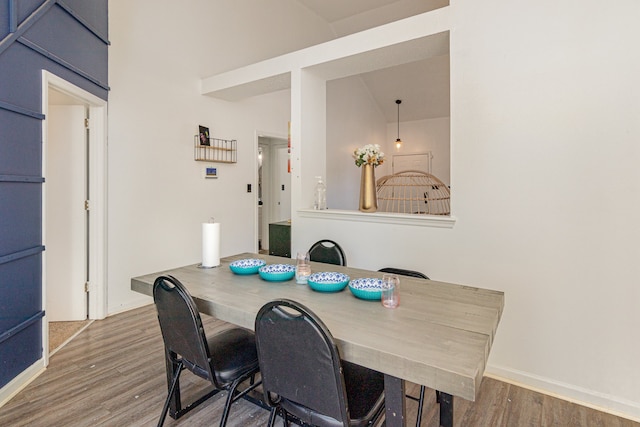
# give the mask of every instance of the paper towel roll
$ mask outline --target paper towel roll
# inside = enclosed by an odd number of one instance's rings
[[[220,265],[220,223],[202,223],[202,267],[215,267]]]

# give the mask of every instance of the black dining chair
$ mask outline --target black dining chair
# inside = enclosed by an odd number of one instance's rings
[[[234,328],[206,337],[200,314],[190,294],[178,279],[171,276],[160,276],[155,281],[153,287],[153,295],[164,343],[167,371],[168,393],[158,424],[159,427],[163,425],[170,406],[172,410],[171,416],[176,419],[218,392],[226,389],[228,394],[220,423],[221,427],[225,426],[228,418],[231,404],[260,384],[253,379],[259,370],[254,334],[250,331],[240,328]],[[210,382],[215,388],[183,408],[180,396],[179,376],[185,368],[197,376]],[[250,380],[249,385],[241,392],[237,387],[246,380]]]
[[[258,312],[255,322],[256,341],[265,399],[271,408],[269,427],[273,426],[277,413],[283,417],[286,427],[291,418],[308,425],[321,427],[356,426],[361,427],[375,424],[384,412],[384,376],[379,372],[342,360],[332,335],[322,321],[306,307],[294,301],[282,299],[267,303]]]
[[[387,267],[377,270],[380,272],[388,273],[406,276],[411,277],[420,278],[429,280],[429,277],[422,273],[417,271],[410,270],[391,267]],[[421,423],[422,416],[424,403],[424,397],[426,389],[424,385],[420,387],[419,397],[416,398],[415,396],[407,395],[407,398],[411,399],[418,402],[418,410],[416,423],[416,427],[420,427]],[[441,395],[436,390],[436,396],[438,403]]]
[[[325,263],[333,264],[343,266],[347,265],[346,257],[341,247],[334,241],[326,239],[322,239],[313,244],[309,250],[310,260]]]
[[[377,270],[380,272],[388,273],[406,276],[425,279],[429,280],[429,277],[428,277],[424,274],[420,272],[411,270],[395,268],[391,267],[387,267]]]

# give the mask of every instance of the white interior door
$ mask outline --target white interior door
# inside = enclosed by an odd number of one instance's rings
[[[86,107],[77,105],[63,106],[49,105],[47,118],[48,128],[46,155],[45,186],[45,233],[46,315],[49,321],[60,321],[83,320],[87,319],[87,299],[85,289],[87,278],[87,212],[84,205],[87,192],[87,170],[86,133],[84,123]]]

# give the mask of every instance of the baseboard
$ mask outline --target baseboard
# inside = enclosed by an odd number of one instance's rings
[[[640,403],[627,400],[614,396],[579,387],[573,385],[552,380],[548,378],[533,375],[529,373],[506,368],[502,368],[489,365],[485,372],[485,376],[535,391],[610,414],[631,420],[636,422],[640,422]]]
[[[0,390],[0,408],[4,405],[36,378],[43,372],[45,371],[44,358],[41,358],[14,378],[1,389]]]

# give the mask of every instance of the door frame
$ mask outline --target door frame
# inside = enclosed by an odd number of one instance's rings
[[[258,190],[258,171],[259,163],[258,165],[259,144],[261,138],[275,139],[282,140],[287,144],[287,136],[285,135],[269,132],[264,132],[256,130],[254,134],[254,157],[255,161],[254,174],[254,239],[254,252],[258,253],[259,226]],[[271,207],[263,206],[263,217],[266,209],[270,212],[267,215],[270,221],[271,215]],[[266,221],[267,223],[267,228],[263,231],[267,236],[266,240],[268,244],[268,226],[269,221]],[[265,192],[264,177],[263,177],[263,197]],[[271,150],[271,142],[269,146]],[[268,160],[272,162],[272,159]]]
[[[89,319],[103,319],[107,315],[107,225],[106,221],[107,203],[107,102],[61,78],[50,72],[43,70],[42,75],[42,111],[46,118],[42,122],[42,166],[43,176],[46,177],[47,141],[47,121],[49,100],[48,91],[52,88],[77,100],[79,105],[85,105],[89,110],[90,121],[89,136],[91,147],[88,160],[89,172],[88,177],[90,200],[90,218],[88,230],[89,248],[89,260],[88,315]],[[46,235],[46,181],[42,193],[42,223],[43,243],[45,247],[42,259],[42,298],[45,315],[43,320],[43,350],[45,366],[48,366],[48,327],[44,327],[48,324],[46,313],[46,244],[44,240]]]

